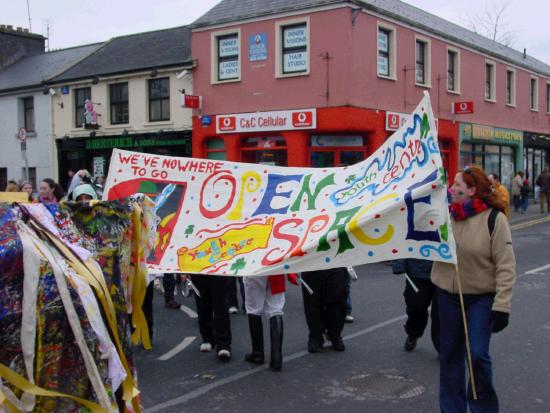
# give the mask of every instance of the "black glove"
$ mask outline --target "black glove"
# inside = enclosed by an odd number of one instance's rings
[[[493,323],[492,331],[493,333],[497,333],[501,331],[505,328],[506,328],[509,322],[509,314],[504,312],[498,311],[491,311],[491,316]]]

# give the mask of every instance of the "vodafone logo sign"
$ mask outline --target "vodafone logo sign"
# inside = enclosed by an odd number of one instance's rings
[[[308,127],[312,126],[312,121],[313,117],[311,112],[307,111],[309,112],[301,112],[293,113],[292,116],[292,125],[295,127]]]
[[[474,105],[473,101],[464,101],[462,102],[453,102],[452,105],[452,113],[457,114],[470,114],[474,113]]]
[[[316,126],[316,109],[303,109],[299,110],[291,110],[249,113],[238,114],[218,115],[216,123],[216,133],[222,133],[247,132],[278,131],[301,129],[314,129]]]
[[[236,120],[235,116],[219,116],[218,119],[217,126],[219,131],[235,131],[236,129]]]

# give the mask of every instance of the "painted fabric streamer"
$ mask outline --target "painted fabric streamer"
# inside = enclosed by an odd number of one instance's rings
[[[12,206],[0,203],[0,289],[7,293],[0,296],[0,363],[20,376],[19,384],[26,379],[37,386],[35,390],[36,398],[21,398],[20,387],[6,384],[7,377],[0,371],[6,402],[27,410],[30,402],[32,411],[40,412],[61,411],[80,411],[83,404],[93,411],[117,411],[114,392],[120,387],[127,411],[140,411],[132,346],[142,340],[144,347],[150,347],[147,325],[141,309],[147,279],[145,259],[152,247],[157,219],[149,199],[141,197],[110,202],[93,201],[86,203],[62,203],[46,210],[41,204]],[[28,301],[28,280],[34,289],[35,300]],[[44,396],[48,390],[64,394]],[[29,360],[35,370],[29,378]],[[109,322],[108,314],[112,314],[113,323]],[[32,343],[22,347],[21,341]]]
[[[429,95],[425,95],[409,120],[366,160],[352,166],[337,168],[289,168],[252,164],[161,156],[120,150],[113,151],[103,198],[111,200],[142,192],[153,198],[159,219],[158,237],[147,261],[149,270],[153,272],[175,272],[249,276],[288,273],[368,263],[399,258],[419,258],[456,263],[455,244],[451,229],[447,203],[446,175],[442,164]]]

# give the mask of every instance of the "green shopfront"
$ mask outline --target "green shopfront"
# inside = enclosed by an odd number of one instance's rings
[[[59,170],[59,181],[63,187],[67,187],[67,172],[70,168],[74,171],[86,169],[96,177],[107,175],[111,155],[113,148],[163,155],[191,157],[191,131],[177,131],[175,132],[161,132],[138,134],[131,134],[124,136],[109,136],[78,138],[64,138],[56,140]]]
[[[516,171],[521,169],[523,165],[523,133],[522,131],[469,123],[461,123],[459,126],[460,150],[460,169],[470,165],[477,165],[483,167],[487,174],[494,172],[501,176],[501,182],[510,189],[511,184],[511,180]]]

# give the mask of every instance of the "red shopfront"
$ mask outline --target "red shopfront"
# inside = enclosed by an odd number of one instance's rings
[[[329,167],[344,164],[350,165],[362,161],[377,149],[392,132],[386,130],[386,112],[352,107],[336,107],[236,114],[212,116],[210,124],[205,126],[199,117],[193,117],[193,128],[192,151],[193,157],[297,167]],[[458,139],[458,128],[447,121],[440,121],[440,144],[446,168],[453,176],[456,169],[456,151]]]

